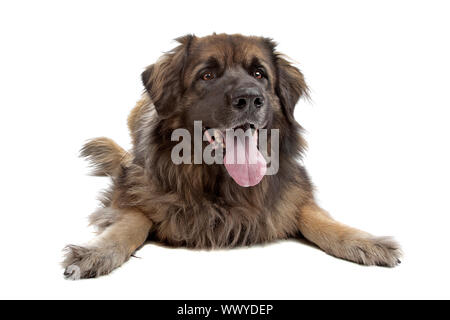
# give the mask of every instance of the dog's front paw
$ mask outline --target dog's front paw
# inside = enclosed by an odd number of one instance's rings
[[[86,247],[71,245],[69,245],[64,249],[65,253],[65,258],[62,264],[65,269],[64,273],[65,279],[75,280],[87,278],[93,278],[108,274],[113,270],[125,262],[126,256],[114,247],[105,248],[101,247]]]
[[[64,273],[65,278],[71,280],[77,280],[81,279],[81,271],[80,267],[74,264],[73,264],[66,267]]]
[[[402,255],[401,249],[398,243],[391,237],[380,237],[368,236],[364,237],[344,240],[331,249],[331,254],[363,265],[373,265],[390,267],[394,267],[401,263],[400,259]]]

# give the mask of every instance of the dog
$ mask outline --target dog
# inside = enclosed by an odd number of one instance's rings
[[[308,89],[303,74],[283,55],[276,51],[276,43],[269,38],[240,35],[214,34],[206,37],[187,35],[176,39],[179,45],[144,70],[142,80],[146,90],[129,116],[128,122],[133,148],[127,152],[107,137],[89,140],[81,150],[81,155],[89,160],[94,168],[93,175],[111,177],[112,185],[103,195],[100,208],[90,216],[90,223],[95,226],[98,234],[91,242],[83,246],[70,245],[65,248],[64,273],[67,279],[93,278],[107,274],[124,263],[149,239],[170,246],[203,249],[228,248],[266,243],[277,240],[303,237],[330,255],[360,264],[393,267],[400,263],[401,249],[391,237],[378,237],[337,222],[324,210],[318,206],[314,198],[313,186],[304,167],[299,163],[306,145],[302,135],[302,128],[294,117],[294,108],[301,97],[308,97]],[[181,128],[192,135],[196,123],[201,125],[202,141],[183,150],[184,163],[174,163],[173,156],[177,141],[173,139],[173,132]],[[272,174],[266,174],[267,164],[258,141],[264,129],[271,138],[277,132],[277,167]],[[219,149],[226,154],[222,163],[188,162],[194,153],[202,152],[213,145],[217,155]],[[256,144],[225,138],[225,131],[238,129],[247,130]],[[242,163],[235,164],[226,159],[234,152],[243,155]],[[255,163],[248,161],[253,155]],[[269,146],[276,145],[270,140]]]

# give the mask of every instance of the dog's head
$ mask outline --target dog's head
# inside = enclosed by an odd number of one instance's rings
[[[142,79],[160,117],[166,118],[175,113],[186,113],[185,121],[201,120],[205,126],[215,128],[232,128],[246,124],[251,124],[257,127],[264,127],[271,121],[274,112],[280,109],[290,123],[295,121],[293,115],[295,105],[301,96],[308,93],[302,73],[288,62],[283,56],[275,51],[275,43],[270,39],[259,37],[249,37],[238,35],[215,34],[210,36],[199,38],[191,34],[177,39],[180,45],[165,55],[156,63],[148,67],[142,74]]]
[[[178,119],[171,122],[175,127],[192,128],[194,121],[201,121],[204,129],[213,128],[223,131],[237,128],[257,130],[262,128],[294,131],[298,126],[294,118],[294,108],[300,97],[306,94],[308,90],[301,72],[287,61],[282,55],[275,51],[275,43],[270,39],[259,37],[250,37],[239,35],[214,34],[210,36],[200,38],[192,35],[188,35],[177,39],[179,46],[167,53],[157,62],[146,69],[142,75],[143,82],[161,120],[170,119]],[[293,131],[292,136],[298,136]],[[248,147],[245,151],[251,151]]]

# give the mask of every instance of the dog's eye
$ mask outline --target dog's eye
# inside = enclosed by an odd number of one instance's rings
[[[262,79],[264,76],[264,74],[262,70],[260,69],[258,69],[253,72],[253,76],[257,79]]]
[[[211,72],[208,71],[208,72],[203,73],[201,77],[202,80],[207,81],[211,80],[215,78],[215,74]]]

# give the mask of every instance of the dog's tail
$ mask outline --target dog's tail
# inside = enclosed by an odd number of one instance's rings
[[[118,175],[123,165],[131,164],[132,160],[132,155],[117,144],[111,139],[103,137],[99,138],[95,138],[90,140],[85,143],[80,152],[80,156],[86,158],[90,163],[90,165],[93,169],[91,174],[95,176],[109,176],[114,177]]]

